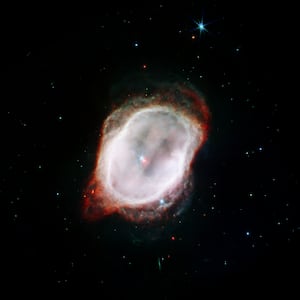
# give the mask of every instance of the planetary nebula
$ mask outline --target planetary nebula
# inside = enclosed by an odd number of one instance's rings
[[[191,165],[196,154],[207,138],[210,118],[210,114],[203,98],[195,89],[177,84],[153,91],[150,95],[139,95],[129,96],[124,102],[109,115],[103,124],[96,165],[83,196],[83,218],[92,221],[114,213],[134,222],[147,222],[177,215],[181,211],[191,192],[193,185]]]

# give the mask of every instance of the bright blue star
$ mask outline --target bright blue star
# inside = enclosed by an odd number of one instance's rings
[[[165,204],[165,200],[163,199],[164,198],[160,199],[160,204],[163,205]]]
[[[199,24],[198,22],[198,27],[200,31],[206,30],[205,29],[204,25],[201,21]]]
[[[197,25],[196,29],[199,30],[200,34],[200,36],[203,32],[207,31],[206,26],[208,24],[204,24],[203,19],[202,17],[201,21],[195,21],[196,26]]]

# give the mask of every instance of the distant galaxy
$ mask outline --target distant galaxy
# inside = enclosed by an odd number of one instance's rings
[[[211,115],[203,97],[194,87],[178,83],[162,86],[148,94],[129,95],[104,121],[101,131],[98,152],[95,166],[83,195],[82,215],[85,220],[95,221],[112,214],[116,214],[132,222],[140,223],[165,219],[176,216],[182,212],[188,202],[193,186],[192,164],[196,155],[208,138]]]

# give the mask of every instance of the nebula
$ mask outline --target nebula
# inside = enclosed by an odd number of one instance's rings
[[[83,204],[82,208],[83,218],[90,221],[98,220],[108,215],[117,214],[132,222],[147,222],[171,217],[179,214],[186,203],[193,186],[193,179],[191,167],[196,154],[207,139],[210,120],[210,113],[203,96],[193,88],[177,84],[160,88],[148,95],[138,95],[130,96],[106,118],[102,127],[98,153],[95,167],[83,195]]]

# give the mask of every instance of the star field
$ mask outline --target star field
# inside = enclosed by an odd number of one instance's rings
[[[147,4],[144,8],[132,7],[108,7],[99,11],[98,16],[66,17],[35,17],[25,22],[21,17],[6,23],[2,59],[5,63],[4,99],[1,111],[4,133],[2,146],[4,150],[0,194],[7,205],[10,267],[6,277],[8,285],[30,289],[37,286],[51,289],[81,287],[101,291],[116,298],[119,290],[138,295],[138,291],[149,292],[168,300],[179,291],[194,292],[204,288],[237,287],[256,289],[260,288],[293,287],[296,279],[292,273],[298,262],[300,224],[292,188],[282,195],[282,186],[288,182],[297,183],[296,175],[280,164],[280,139],[281,129],[279,121],[280,99],[274,96],[275,56],[273,52],[275,34],[272,30],[266,9],[237,5],[234,10],[222,3],[199,4],[191,1],[184,6],[162,2],[158,4]],[[146,97],[151,96],[151,80],[161,83],[177,81],[195,86],[205,95],[212,114],[212,126],[209,139],[195,160],[194,171],[196,184],[189,207],[179,217],[158,225],[129,223],[113,215],[93,224],[82,220],[80,214],[81,197],[94,165],[102,122],[112,110],[117,95],[143,93]]]

